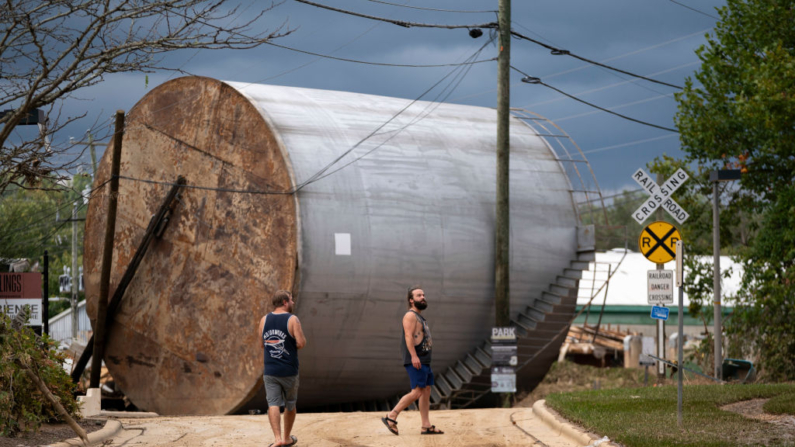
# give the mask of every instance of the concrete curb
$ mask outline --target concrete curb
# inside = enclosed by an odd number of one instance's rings
[[[545,400],[542,399],[535,402],[532,407],[533,413],[541,419],[548,427],[562,436],[566,437],[573,442],[581,446],[588,446],[601,439],[601,438],[594,434],[586,432],[572,424],[557,413],[545,405]],[[599,447],[609,447],[607,446],[617,447],[618,445],[612,442],[600,442]]]
[[[108,420],[103,428],[97,431],[88,434],[89,445],[93,445],[98,444],[114,436],[120,432],[122,428],[122,424],[116,420]],[[83,446],[82,440],[78,437],[70,439],[53,444],[50,444],[46,447],[66,447]]]
[[[157,413],[151,412],[138,412],[116,411],[109,411],[103,410],[98,414],[93,417],[106,418],[155,418],[160,416]]]

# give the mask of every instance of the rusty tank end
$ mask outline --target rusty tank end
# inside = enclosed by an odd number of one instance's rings
[[[119,386],[138,407],[163,414],[223,414],[235,411],[261,388],[262,356],[254,355],[258,345],[257,324],[274,290],[293,288],[296,280],[297,246],[296,199],[291,195],[241,194],[215,190],[185,189],[162,239],[154,241],[124,297],[107,337],[106,364]],[[173,80],[151,91],[129,112],[123,143],[121,176],[173,183],[180,174],[186,177],[189,185],[233,190],[284,191],[293,188],[289,167],[275,136],[249,101],[228,85],[207,78],[192,77]],[[115,235],[110,296],[123,275],[152,216],[171,186],[122,179]],[[85,283],[89,316],[95,323],[107,202],[101,198],[90,202],[86,222],[85,257]],[[110,149],[100,164],[94,186],[103,185],[110,175]]]

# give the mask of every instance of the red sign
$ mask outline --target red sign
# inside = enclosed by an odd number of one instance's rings
[[[0,273],[0,299],[25,299],[42,298],[42,273],[33,272],[31,273]]]

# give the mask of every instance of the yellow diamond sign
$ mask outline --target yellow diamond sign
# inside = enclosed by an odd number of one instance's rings
[[[638,242],[638,246],[641,252],[646,258],[655,263],[661,264],[666,263],[674,259],[676,254],[676,242],[682,238],[676,227],[666,222],[658,221],[647,225],[640,235]]]

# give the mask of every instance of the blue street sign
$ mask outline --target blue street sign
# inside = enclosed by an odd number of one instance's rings
[[[669,316],[670,309],[665,307],[659,306],[653,306],[651,312],[651,318],[661,320],[667,320]]]

